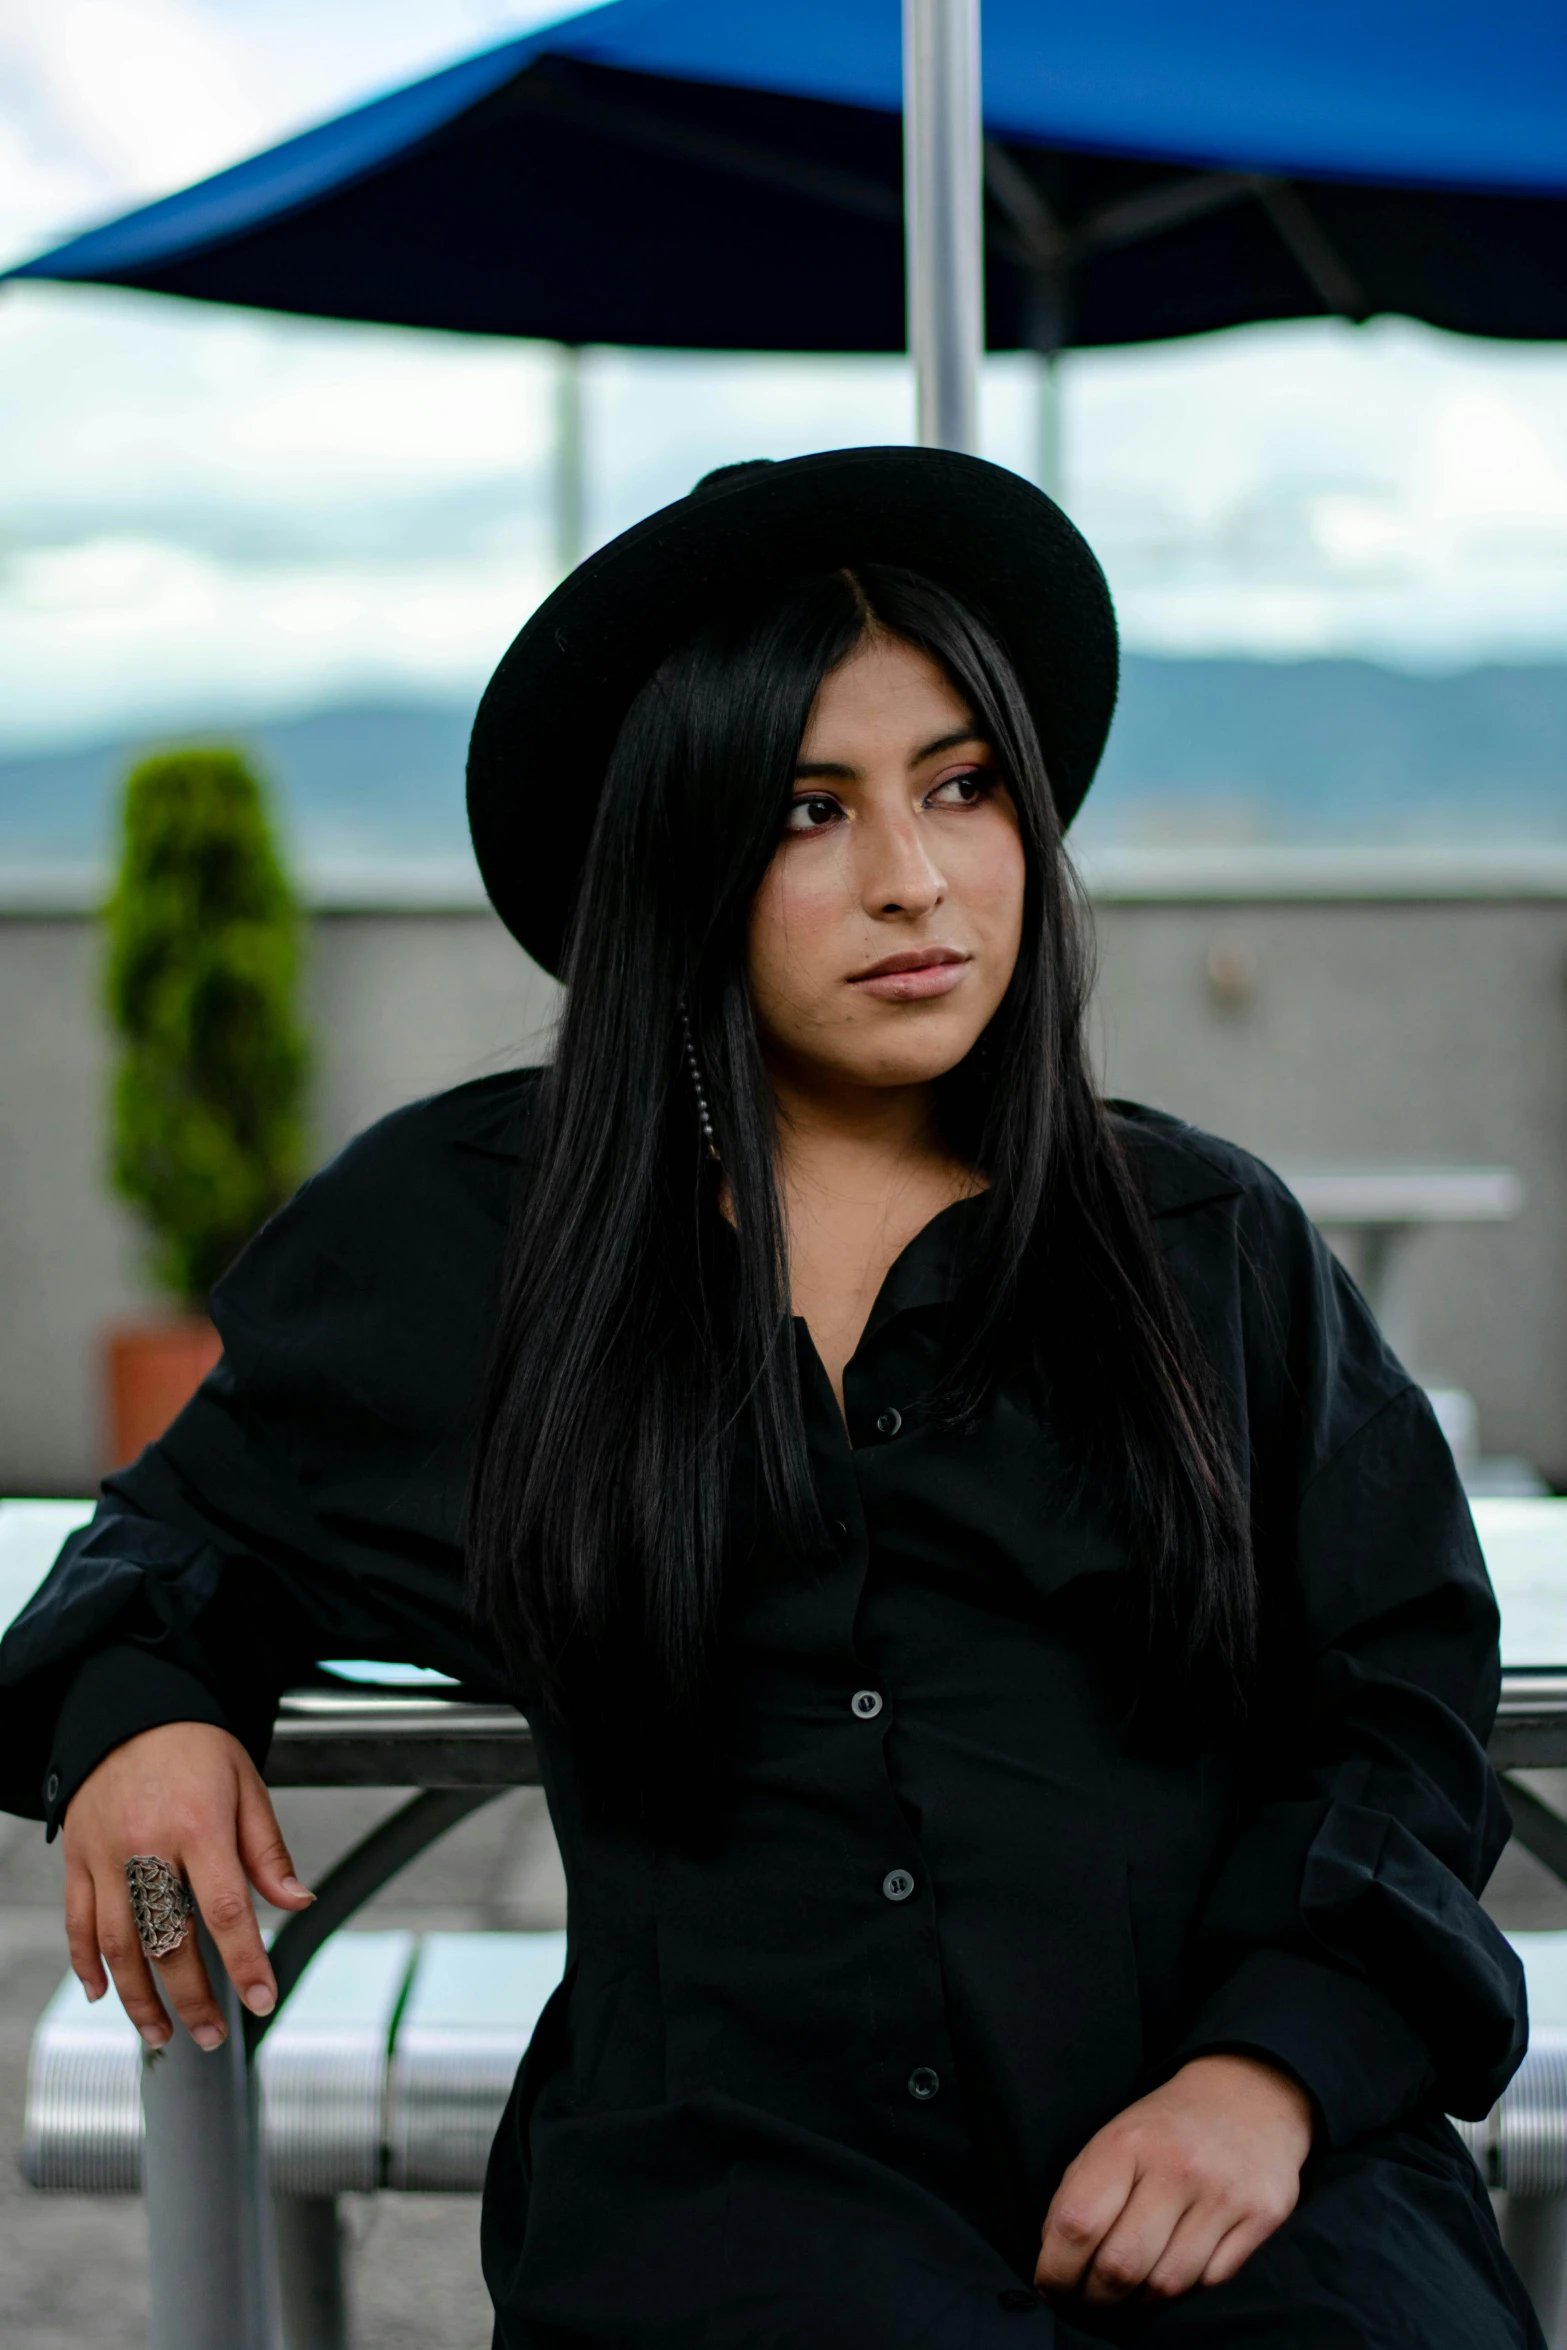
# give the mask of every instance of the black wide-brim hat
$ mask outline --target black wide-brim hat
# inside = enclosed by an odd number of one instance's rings
[[[1103,752],[1118,688],[1117,632],[1108,587],[1088,544],[1056,504],[1020,475],[969,455],[895,445],[846,450],[725,469],[596,551],[548,597],[509,646],[484,693],[472,731],[466,779],[474,854],[491,901],[513,935],[545,969],[558,970],[609,757],[630,704],[665,659],[711,620],[797,578],[871,563],[906,568],[949,590],[994,632],[1008,654],[1032,712],[1061,825],[1077,812]]]

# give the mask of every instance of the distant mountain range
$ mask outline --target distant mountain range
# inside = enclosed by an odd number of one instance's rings
[[[117,789],[132,763],[149,751],[184,742],[235,744],[249,751],[273,788],[289,850],[300,859],[448,857],[466,850],[463,778],[471,706],[439,703],[379,704],[322,709],[292,718],[215,725],[0,759],[0,863],[99,861],[113,855]]]
[[[1125,663],[1121,704],[1105,764],[1078,831],[1086,846],[1217,842],[1313,845],[1466,842],[1567,842],[1567,664],[1488,665],[1449,675],[1418,675],[1357,661],[1174,660],[1132,654]],[[96,863],[112,855],[116,787],[134,758],[163,742],[195,740],[244,744],[273,783],[289,849],[303,863],[462,857],[464,852],[463,767],[471,705],[381,702],[329,708],[291,717],[0,758],[0,865]]]
[[[1219,839],[1312,845],[1398,842],[1567,840],[1567,664],[1487,665],[1449,674],[1419,674],[1357,661],[1168,660],[1133,655],[1126,662],[1120,708],[1081,830],[1107,842]]]

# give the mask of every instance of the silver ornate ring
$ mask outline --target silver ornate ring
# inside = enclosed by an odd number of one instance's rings
[[[157,1959],[172,1955],[186,1940],[195,1906],[190,1890],[173,1866],[154,1855],[135,1855],[126,1860],[125,1871],[134,1921],[143,1952],[150,1958]]]

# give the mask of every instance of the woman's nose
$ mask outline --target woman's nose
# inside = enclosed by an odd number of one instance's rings
[[[879,915],[928,913],[940,904],[946,893],[945,878],[936,866],[917,823],[910,819],[865,827],[862,836],[862,900],[868,912]]]

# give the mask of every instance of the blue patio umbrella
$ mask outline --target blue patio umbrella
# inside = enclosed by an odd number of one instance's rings
[[[450,67],[29,261],[16,276],[101,282],[281,310],[559,340],[720,349],[879,351],[905,348],[900,42],[898,0],[615,0]],[[1567,335],[1567,9],[1546,0],[1098,0],[985,0],[986,320],[991,348],[1118,344],[1290,316],[1400,312],[1458,331],[1527,338]]]

